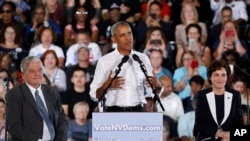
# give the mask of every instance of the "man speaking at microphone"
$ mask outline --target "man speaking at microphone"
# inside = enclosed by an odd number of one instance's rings
[[[90,87],[91,88],[90,93],[92,99],[96,101],[106,94],[105,109],[103,109],[107,112],[143,112],[142,104],[146,103],[145,96],[152,96],[152,90],[148,82],[146,82],[146,77],[141,69],[141,65],[145,66],[146,71],[147,70],[150,82],[154,88],[159,88],[161,87],[156,78],[152,73],[152,67],[149,59],[146,55],[139,52],[133,50],[133,36],[131,28],[129,24],[125,22],[121,21],[114,24],[111,29],[111,36],[112,42],[117,44],[117,48],[112,52],[107,54],[98,60],[94,77]],[[140,60],[134,60],[132,56],[136,56],[137,59],[139,58]]]

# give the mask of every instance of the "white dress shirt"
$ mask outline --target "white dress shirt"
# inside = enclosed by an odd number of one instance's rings
[[[226,3],[225,0],[221,0],[218,2],[214,2],[214,0],[210,0],[211,8],[215,13],[213,20],[213,25],[217,25],[217,24],[221,23],[221,17],[220,13],[222,9],[224,6],[228,6],[232,8],[232,14],[233,14],[232,16],[233,20],[244,19],[246,21],[248,21],[248,17],[246,7],[246,5],[244,1],[236,1],[234,0],[230,3]]]
[[[41,86],[37,89],[34,88],[27,83],[26,83],[30,90],[32,94],[32,97],[33,95],[35,102],[36,100],[35,95],[35,91],[37,90],[39,91],[39,95],[41,99],[42,100],[45,107],[47,111],[48,111],[46,103],[44,98],[43,93],[41,89]],[[40,141],[46,140],[45,141],[51,140],[51,138],[49,130],[45,121],[44,119],[43,122],[43,134],[42,139],[37,140]]]
[[[135,51],[132,50],[130,55],[128,61],[122,65],[121,70],[118,76],[123,76],[125,80],[125,84],[124,84],[122,89],[109,89],[107,90],[106,101],[105,105],[108,106],[121,106],[119,107],[133,106],[144,103],[146,103],[145,96],[148,95],[152,95],[152,89],[148,87],[146,87],[146,93],[145,91],[144,80],[145,82],[146,78],[141,69],[139,63],[132,58],[132,55],[135,54],[139,56],[139,57],[145,65],[145,66],[147,70],[148,76],[152,76],[152,67],[149,59],[146,55],[139,52]],[[113,52],[107,54],[101,58],[100,59],[97,64],[93,81],[92,82],[90,88],[91,88],[90,93],[91,96],[93,100],[97,101],[96,94],[96,90],[103,85],[103,84],[107,79],[110,72],[111,70],[112,72],[112,78],[115,74],[115,71],[118,65],[123,57],[124,56],[120,54],[116,48]]]

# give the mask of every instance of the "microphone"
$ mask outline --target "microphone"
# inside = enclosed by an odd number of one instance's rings
[[[138,55],[134,54],[132,56],[134,60],[138,62],[140,65],[141,69],[145,76],[149,84],[153,91],[154,96],[155,95],[153,99],[159,103],[161,108],[162,108],[162,111],[166,111],[165,110],[161,102],[159,97],[156,93],[156,90],[153,85],[149,79],[149,75],[148,77],[146,68],[144,64],[141,60]]]
[[[118,65],[116,70],[115,71],[116,75],[117,74],[120,72],[122,65],[128,61],[129,57],[128,55],[125,55],[122,59],[120,63]]]
[[[138,55],[134,54],[132,56],[134,60],[138,62],[140,65],[143,72],[147,74],[147,72],[146,68],[144,64],[141,60]]]

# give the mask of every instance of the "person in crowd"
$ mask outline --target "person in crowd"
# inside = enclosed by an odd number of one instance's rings
[[[185,35],[185,30],[188,25],[192,23],[192,24],[196,24],[195,23],[200,25],[201,29],[200,41],[203,45],[206,41],[207,37],[207,28],[205,23],[201,22],[199,22],[198,15],[198,13],[196,9],[193,5],[189,4],[186,4],[182,6],[181,15],[180,14],[181,20],[181,24],[178,24],[175,29],[175,41],[177,45],[178,48],[178,50],[181,45],[182,47],[188,44],[187,35],[186,33]]]
[[[71,79],[71,83],[73,83],[73,88],[67,89],[67,91],[62,94],[62,102],[64,111],[68,117],[69,121],[70,120],[75,118],[73,114],[73,106],[78,102],[83,101],[87,102],[91,109],[92,110],[94,103],[90,97],[89,92],[89,86],[86,85],[86,71],[82,68],[75,68],[73,71],[73,73]],[[92,118],[92,112],[91,110],[88,118]]]
[[[111,0],[107,1],[103,0],[100,0],[102,7],[102,17],[103,19],[107,19],[109,18],[108,14],[108,10],[110,6],[114,3],[117,3],[120,8],[121,14],[121,20],[124,21],[125,21],[133,25],[136,25],[141,19],[141,7],[140,0]]]
[[[233,79],[232,77],[230,82],[231,84],[231,88],[234,90],[238,91],[240,93],[241,97],[241,104],[244,105],[249,105],[250,103],[250,94],[247,88],[247,79],[246,79],[247,77],[243,75],[239,75],[237,76],[233,76]]]
[[[249,105],[248,106],[244,104],[240,105],[242,106],[243,114],[244,125],[249,125],[249,107],[248,109]]]
[[[172,9],[170,20],[174,23],[174,27],[175,26],[182,23],[181,18],[182,17],[180,17],[183,6],[187,5],[188,4],[192,5],[197,11],[199,13],[198,18],[200,22],[206,23],[207,27],[210,27],[212,20],[213,16],[213,12],[210,7],[210,0],[175,0],[170,2],[172,2],[171,10]]]
[[[31,7],[27,4],[26,0],[6,0],[9,1],[13,2],[16,6],[16,13],[14,19],[21,22],[22,24],[26,24],[29,23],[30,17]]]
[[[80,102],[76,102],[78,103],[74,104],[73,110],[75,118],[75,119],[70,121],[69,124],[69,128],[67,134],[67,141],[92,141],[92,123],[91,121],[87,119],[87,115],[88,115],[90,110],[89,106],[87,102],[82,101]]]
[[[6,132],[6,128],[5,121],[6,123],[5,112],[5,100],[2,98],[0,98],[0,141],[2,140],[3,141],[5,140]]]
[[[227,81],[231,72],[229,66],[222,60],[214,60],[210,65],[207,70],[209,81],[211,85],[211,88],[206,89],[199,92],[197,96],[197,101],[195,115],[194,135],[196,141],[205,140],[203,139],[210,140],[229,140],[230,132],[229,130],[231,125],[243,125],[243,119],[241,103],[241,98],[239,92],[233,90],[226,87]]]
[[[160,2],[161,6],[162,6],[161,17],[163,20],[163,21],[168,22],[170,21],[171,9],[170,5],[165,1],[163,0],[156,0],[156,1]],[[142,15],[142,19],[144,19],[148,13],[147,14],[148,10],[148,6],[151,5],[149,4],[155,0],[147,0],[147,1],[142,2],[141,5],[142,13],[141,11]]]
[[[187,96],[189,97],[183,99],[182,101],[184,109],[185,114],[186,113],[190,111],[193,111],[194,110],[193,105],[193,103],[192,105],[194,99],[199,91],[202,90],[202,89],[204,85],[204,80],[200,75],[196,75],[192,77],[191,76],[189,83],[189,84],[191,88],[190,96]]]
[[[232,11],[233,12],[231,7],[227,6],[225,6],[221,9],[220,16],[221,16],[221,20],[219,24],[212,26],[212,27],[209,33],[207,42],[208,46],[211,46],[212,47],[215,41],[219,40],[221,31],[222,31],[222,27],[225,22],[232,20],[232,15],[233,15]]]
[[[78,29],[76,33],[76,39],[77,43],[74,44],[69,47],[67,51],[66,57],[66,61],[65,66],[69,66],[74,65],[78,63],[77,56],[74,54],[77,54],[77,51],[80,47],[85,46],[89,51],[89,60],[92,65],[96,65],[97,61],[99,60],[102,55],[102,53],[100,49],[99,45],[94,42],[92,42],[90,38],[91,38],[90,35],[89,31],[86,29]]]
[[[63,3],[60,3],[59,0],[43,0],[44,6],[45,4],[46,9],[48,12],[48,17],[46,18],[53,19],[55,21],[56,21],[57,24],[61,26],[59,27],[63,27],[65,25],[64,18],[64,7]]]
[[[61,29],[60,25],[57,24],[55,20],[51,19],[47,19],[48,15],[48,13],[44,4],[40,3],[36,5],[34,10],[32,12],[32,19],[31,23],[26,25],[24,28],[24,34],[25,36],[23,38],[23,45],[27,51],[28,50],[29,50],[40,43],[38,35],[40,31],[41,30],[45,27],[51,27],[55,33],[56,35],[55,45],[61,46],[63,44],[62,39],[63,41],[63,33]]]
[[[100,0],[66,0],[65,10],[66,12],[67,19],[67,23],[71,23],[73,21],[74,15],[74,7],[76,7],[83,6],[87,8],[86,10],[89,12],[90,16],[90,23],[94,25],[98,23],[100,21],[101,11],[102,6],[101,5]]]
[[[7,23],[0,34],[0,54],[4,54],[5,53],[9,54],[11,58],[13,63],[17,66],[20,66],[20,63],[22,59],[28,55],[28,51],[25,51],[25,50],[22,45],[22,38],[20,34],[19,35],[18,27],[16,27],[16,25],[12,23],[8,24]],[[19,70],[18,67],[17,70]]]
[[[143,104],[144,112],[156,112],[157,111],[156,106],[156,104],[152,97],[146,97],[146,102],[147,103]]]
[[[59,63],[58,57],[57,56],[54,50],[48,50],[44,52],[44,53],[40,58],[43,64],[44,68],[43,67],[43,72],[49,79],[52,87],[56,87],[60,93],[66,90],[67,89],[66,80],[66,75],[64,71],[58,67]]]
[[[161,64],[162,66],[168,68],[172,73],[175,68],[175,63],[173,59],[172,59],[174,56],[174,51],[168,43],[167,39],[166,39],[161,27],[149,27],[146,34],[146,39],[144,44],[140,50],[148,55],[151,53],[149,51],[152,49],[157,49],[161,50],[163,59]]]
[[[7,91],[6,85],[4,81],[4,79],[0,78],[0,99],[4,99],[5,101],[5,98]]]
[[[184,65],[175,70],[173,77],[174,87],[176,91],[177,91],[179,96],[183,99],[189,96],[191,91],[190,85],[189,84],[190,78],[194,76],[195,75],[200,75],[205,81],[204,86],[205,88],[209,87],[209,84],[207,80],[207,71],[205,66],[199,65],[199,64],[196,59],[195,56],[194,52],[190,51],[186,51],[182,54],[181,59],[181,63]]]
[[[109,14],[109,19],[101,21],[100,20],[99,27],[99,44],[105,46],[106,48],[102,48],[103,55],[104,54],[106,54],[109,49],[105,49],[110,46],[106,46],[111,42],[111,26],[115,23],[121,20],[121,11],[119,5],[117,3],[113,3],[109,8],[108,10]]]
[[[66,67],[65,69],[67,80],[67,87],[68,89],[72,88],[71,78],[73,73],[73,70],[76,68],[82,68],[86,70],[86,82],[87,84],[85,85],[90,85],[91,81],[92,82],[94,75],[95,70],[95,66],[90,63],[89,58],[89,49],[87,47],[83,46],[79,47],[79,48],[76,53],[77,57],[78,63],[74,65]]]
[[[7,53],[4,53],[0,55],[0,68],[1,68],[5,70],[6,70],[7,74],[11,75],[9,77],[10,79],[14,79],[14,81],[17,77],[17,73],[19,72],[17,69],[16,63],[14,62],[11,56]]]
[[[164,89],[160,96],[159,96],[164,108],[165,108],[165,111],[162,111],[162,110],[159,104],[157,104],[157,111],[159,112],[163,112],[164,115],[166,115],[170,117],[176,122],[177,122],[180,116],[184,114],[184,112],[183,105],[181,99],[177,94],[173,92],[173,86],[172,81],[168,76],[164,75],[160,78],[160,81]]]
[[[147,71],[149,80],[154,88],[158,91],[161,87],[156,78],[152,73],[153,70],[149,59],[146,55],[136,51],[132,50],[133,46],[133,37],[130,25],[126,22],[121,21],[114,24],[111,29],[112,41],[117,44],[117,48],[113,51],[99,59],[96,68],[95,75],[90,87],[90,94],[93,100],[96,101],[103,97],[107,90],[107,92],[105,104],[107,112],[142,112],[143,110],[142,104],[146,102],[144,94],[148,95],[152,95],[152,89],[148,86],[143,85],[145,80],[146,82],[146,77],[143,73],[140,67],[140,64],[144,64]],[[120,71],[116,78],[112,78],[118,71],[116,66],[120,67]],[[124,63],[118,66],[119,62]]]
[[[238,32],[238,28],[236,24],[232,21],[226,21],[223,26],[221,31],[219,40],[216,41],[213,46],[213,57],[217,60],[222,59],[223,55],[224,52],[228,50],[234,50],[239,53],[240,57],[241,55],[242,60],[246,60],[248,57],[247,45],[243,39],[239,38]]]
[[[20,35],[23,33],[23,26],[21,22],[15,20],[14,18],[16,10],[16,6],[13,2],[9,1],[5,1],[5,3],[4,1],[0,8],[1,15],[0,22],[0,31],[2,34],[2,30],[5,25],[11,23],[17,26],[15,27],[18,27],[18,31]]]
[[[178,46],[176,58],[176,63],[177,67],[180,67],[181,65],[181,55],[182,55],[184,51],[190,50],[193,51],[199,64],[207,67],[210,64],[211,58],[210,48],[202,43],[202,29],[199,24],[193,23],[192,23],[188,25],[187,26],[185,30],[186,32],[186,38],[187,36],[188,43],[183,46],[182,45]]]
[[[196,98],[195,96],[191,103],[192,109],[194,109],[186,113],[181,116],[180,117],[178,121],[177,126],[178,135],[180,139],[180,141],[194,141],[193,131],[194,127],[195,119],[195,110],[196,102]]]
[[[50,27],[46,27],[42,28],[38,35],[39,41],[40,39],[40,44],[39,44],[31,49],[29,52],[29,56],[35,56],[39,58],[42,56],[45,51],[50,50],[54,50],[58,58],[59,65],[58,63],[58,65],[61,69],[64,65],[64,61],[65,57],[62,48],[53,44],[56,39],[56,36],[54,30]]]
[[[222,60],[223,60],[227,63],[228,63],[229,66],[231,71],[230,77],[233,78],[235,77],[233,76],[237,76],[240,75],[241,77],[242,73],[244,76],[245,71],[243,70],[247,70],[248,66],[247,64],[246,66],[247,62],[248,61],[242,61],[241,57],[240,57],[239,53],[234,50],[228,50],[223,53]],[[229,85],[231,82],[231,78],[229,81]]]
[[[137,34],[137,41],[139,46],[140,46],[144,43],[146,38],[146,34],[148,30],[148,28],[153,27],[160,27],[165,36],[168,41],[172,40],[173,36],[172,24],[170,22],[166,22],[162,20],[161,16],[161,12],[162,8],[160,3],[157,1],[153,1],[155,2],[151,2],[148,8],[148,13],[149,13],[145,19],[139,22],[136,28]]]
[[[7,91],[11,89],[18,84],[15,79],[11,77],[11,75],[7,72],[9,71],[3,68],[0,68],[0,79],[2,79],[2,84],[3,82],[4,89],[8,90]],[[5,95],[7,93],[1,93]]]
[[[93,42],[97,42],[98,38],[98,34],[99,30],[96,24],[91,24],[90,21],[90,17],[89,12],[88,12],[86,7],[82,6],[80,6],[75,8],[75,17],[72,22],[65,26],[64,31],[64,46],[68,48],[76,42],[76,34],[77,30],[81,29],[85,29],[91,32],[89,34],[90,36],[90,41]]]
[[[167,75],[171,80],[173,76],[171,72],[166,68],[162,66],[163,58],[163,54],[161,50],[157,49],[152,49],[148,52],[150,52],[149,56],[150,60],[151,63],[153,68],[153,72],[156,76],[157,79],[160,79],[161,76],[166,75]]]
[[[168,122],[164,121],[163,122],[163,137],[162,141],[169,141],[170,131],[170,130],[169,127],[170,129]]]
[[[25,82],[12,89],[7,92],[6,99],[6,103],[12,103],[6,105],[6,116],[8,128],[8,132],[11,136],[12,140],[34,141],[41,140],[59,140],[61,141],[66,140],[67,135],[68,123],[61,104],[60,94],[56,89],[46,85],[41,84],[42,82],[42,71],[43,65],[39,58],[32,56],[28,56],[22,60],[21,65],[21,69]]]
[[[213,25],[216,25],[220,23],[221,19],[220,14],[221,10],[224,6],[228,6],[232,8],[232,20],[236,21],[237,24],[240,24],[248,21],[248,17],[246,9],[246,3],[244,1],[228,0],[210,0],[211,8],[214,12]]]
[[[16,51],[16,48],[20,48],[22,40],[22,38],[18,31],[19,30],[18,27],[14,26],[16,25],[12,23],[8,23],[10,24],[7,24],[3,27],[0,38],[0,53],[10,53],[12,50],[12,52]]]

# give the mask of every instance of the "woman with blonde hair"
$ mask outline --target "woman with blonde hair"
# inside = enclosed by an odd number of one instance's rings
[[[186,5],[183,5],[180,17],[181,17],[181,21],[182,23],[176,26],[175,35],[175,39],[176,43],[178,46],[180,45],[184,46],[183,45],[187,44],[187,40],[185,32],[185,28],[190,24],[192,23],[196,23],[200,25],[202,29],[202,35],[201,39],[202,43],[205,43],[207,38],[207,29],[205,23],[201,22],[199,22],[198,17],[198,13],[196,9],[193,5],[189,4],[184,4]]]

